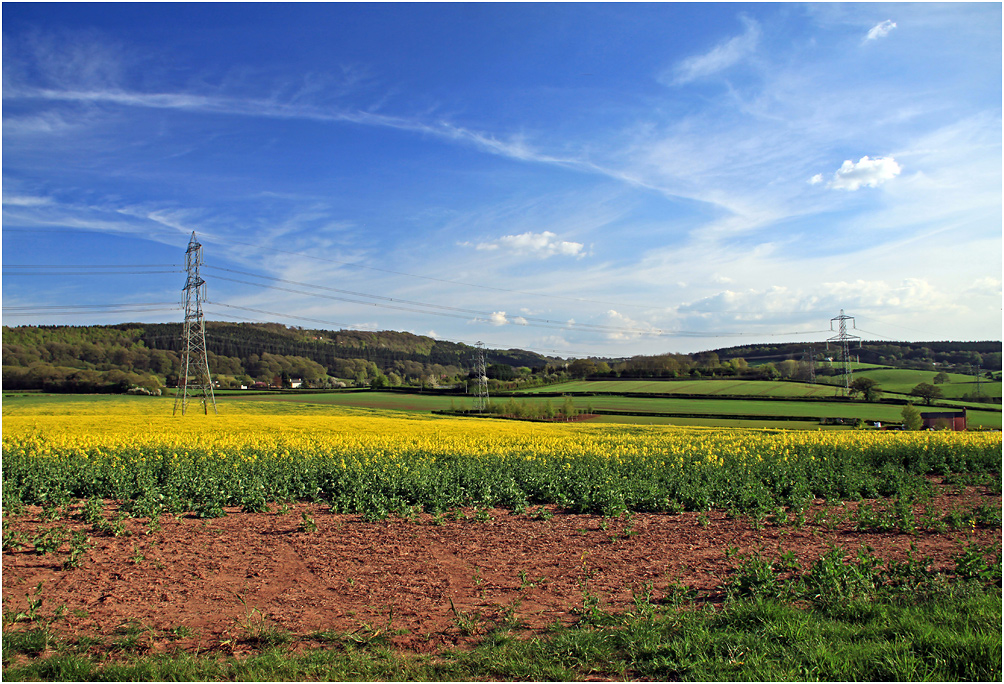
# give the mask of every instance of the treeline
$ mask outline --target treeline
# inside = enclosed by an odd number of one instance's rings
[[[206,344],[211,374],[220,387],[292,386],[297,379],[306,387],[368,386],[373,387],[453,385],[472,381],[476,348],[404,332],[384,331],[313,330],[273,323],[206,322]],[[178,384],[183,352],[182,324],[125,324],[106,326],[3,326],[3,381],[5,389],[38,389],[56,392],[119,392],[141,387],[152,392]],[[598,377],[645,378],[727,377],[802,380],[840,373],[839,364],[826,364],[825,359],[838,353],[817,344],[814,349],[804,344],[762,344],[727,348],[695,354],[664,354],[615,359],[592,358],[567,361],[517,349],[486,351],[489,391],[528,389],[572,378]],[[969,373],[977,364],[985,371],[1001,371],[1001,342],[866,343],[852,351],[864,362],[927,370],[953,370]]]
[[[474,347],[401,332],[339,331],[312,330],[272,323],[263,324],[206,322],[207,355],[212,376],[222,388],[261,385],[290,385],[297,379],[305,386],[334,387],[350,384],[383,386],[437,384],[464,381],[468,376],[474,360]],[[134,387],[158,388],[177,385],[183,356],[182,324],[124,324],[108,326],[3,326],[3,379],[5,389],[41,389],[46,391],[119,392]],[[502,367],[540,368],[553,359],[520,350],[486,350],[489,362]]]
[[[926,342],[879,342],[863,341],[860,347],[853,344],[849,352],[862,362],[887,366],[932,371],[950,369],[965,373],[978,366],[985,371],[1002,371],[1002,343],[998,341],[954,342],[948,341]],[[800,359],[811,353],[818,359],[829,357],[839,358],[840,348],[832,344],[827,351],[826,344],[782,343],[747,345],[719,349],[712,351],[722,360],[742,358],[752,362],[772,361],[776,362],[787,359]]]
[[[722,361],[715,352],[704,352],[691,355],[670,353],[661,355],[637,356],[624,360],[578,359],[566,365],[565,372],[572,378],[712,378],[735,377],[753,380],[770,380],[777,379],[810,380],[814,369],[816,375],[836,374],[838,370],[811,364],[806,360],[787,359],[778,363],[752,364],[739,357]]]

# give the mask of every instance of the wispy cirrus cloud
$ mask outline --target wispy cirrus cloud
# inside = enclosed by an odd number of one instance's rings
[[[890,20],[886,20],[876,25],[869,30],[865,38],[866,41],[873,41],[887,36],[891,31],[897,27],[896,23]]]
[[[662,76],[660,80],[669,85],[681,85],[719,73],[737,64],[754,53],[760,39],[760,28],[757,22],[745,16],[740,16],[746,30],[741,34],[721,42],[705,53],[688,57]]]

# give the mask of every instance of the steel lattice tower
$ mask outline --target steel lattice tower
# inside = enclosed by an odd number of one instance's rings
[[[193,231],[186,254],[187,281],[184,290],[185,317],[183,334],[184,348],[182,363],[182,370],[173,413],[176,414],[180,405],[182,416],[186,411],[190,396],[201,393],[201,402],[206,415],[210,402],[216,414],[217,410],[208,363],[202,303],[205,298],[205,281],[199,276],[199,270],[202,263],[202,247]]]
[[[486,362],[485,357],[484,344],[480,341],[476,343],[477,350],[475,360],[475,371],[477,378],[477,391],[474,408],[482,414],[487,408],[489,399],[486,370]]]
[[[853,317],[845,315],[842,308],[839,316],[831,319],[831,331],[834,331],[833,324],[836,320],[839,325],[837,335],[827,339],[827,348],[828,350],[830,341],[841,343],[842,358],[844,369],[844,386],[845,392],[849,393],[849,387],[851,382],[852,370],[850,361],[849,346],[849,340],[857,339],[859,347],[861,338],[847,333],[847,321],[850,320],[854,329],[856,329],[856,325]]]

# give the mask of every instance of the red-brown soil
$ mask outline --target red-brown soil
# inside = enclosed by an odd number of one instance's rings
[[[934,566],[951,569],[966,540],[977,541],[989,551],[1001,543],[1001,528],[909,534],[855,532],[850,521],[834,526],[812,522],[828,508],[817,500],[801,529],[767,523],[757,530],[748,519],[726,519],[723,513],[636,514],[631,521],[557,512],[548,520],[492,509],[490,520],[480,522],[468,508],[467,518],[434,525],[430,515],[368,523],[356,516],[331,514],[320,504],[296,504],[283,513],[248,514],[230,508],[226,517],[205,520],[164,515],[160,530],[147,534],[145,520],[125,520],[130,536],[99,536],[81,519],[41,522],[39,509],[32,507],[9,523],[31,541],[38,529],[60,525],[89,532],[93,545],[78,568],[62,570],[69,545],[54,554],[36,555],[30,547],[3,552],[3,608],[9,616],[25,610],[38,582],[42,582],[40,617],[46,620],[65,605],[51,629],[65,636],[111,638],[126,625],[142,629],[149,650],[241,648],[240,638],[262,621],[292,633],[306,645],[313,630],[393,634],[394,645],[423,653],[478,638],[460,631],[457,612],[486,628],[508,611],[533,633],[555,622],[573,622],[585,590],[598,598],[603,609],[622,610],[631,606],[632,592],[651,582],[656,600],[665,595],[669,583],[681,582],[712,602],[722,597],[722,585],[738,561],[729,555],[760,550],[769,557],[792,550],[805,569],[834,543],[853,553],[866,544],[882,557],[903,559],[913,544],[915,558],[930,557]],[[942,485],[931,503],[942,512],[986,503],[1000,507],[1000,492]],[[304,511],[317,523],[315,533],[299,529]],[[171,630],[181,627],[191,636],[171,642]],[[105,517],[114,517],[114,506],[109,501]]]

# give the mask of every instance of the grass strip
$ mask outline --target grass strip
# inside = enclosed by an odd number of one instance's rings
[[[242,659],[217,654],[129,655],[127,660],[109,660],[107,655],[73,653],[73,645],[36,634],[27,638],[5,629],[3,679],[7,681],[358,681],[391,680],[429,681],[492,680],[570,681],[591,678],[705,681],[835,681],[870,680],[1001,681],[1001,597],[999,587],[981,588],[978,584],[962,583],[915,603],[898,599],[849,601],[838,605],[802,607],[775,599],[755,597],[730,600],[722,608],[650,604],[619,615],[592,611],[577,626],[557,627],[545,635],[527,639],[508,629],[496,629],[472,650],[452,649],[431,656],[400,652],[383,643],[356,645],[345,640],[295,653],[289,646],[270,647]],[[16,654],[30,658],[26,664],[11,664]],[[43,641],[49,642],[46,656],[38,653]]]

